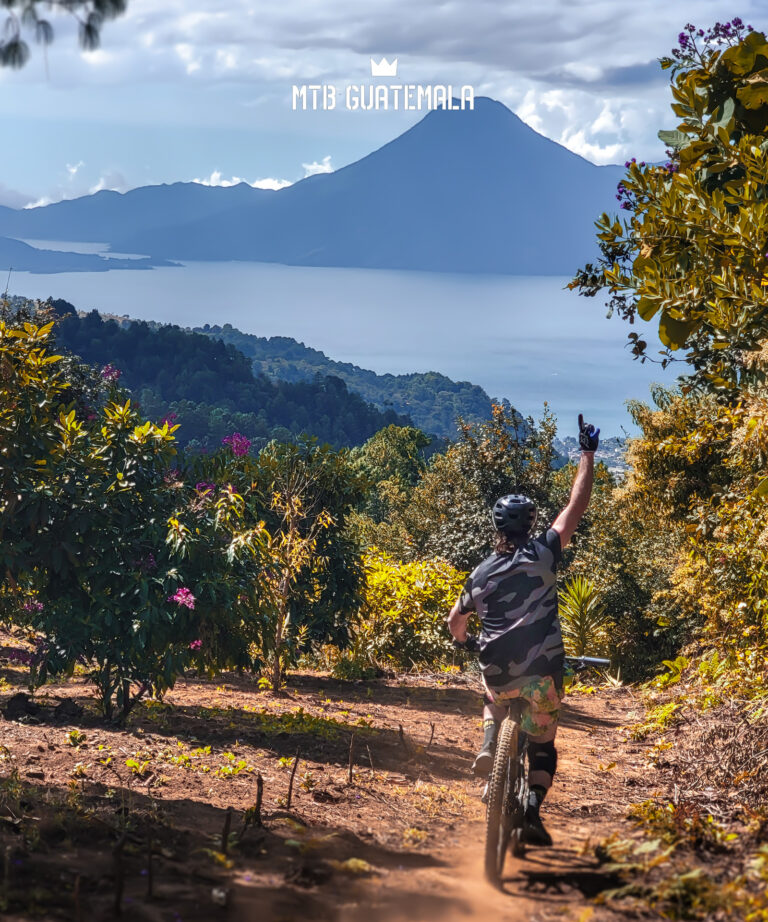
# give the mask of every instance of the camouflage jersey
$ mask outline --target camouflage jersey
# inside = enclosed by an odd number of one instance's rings
[[[556,567],[561,557],[560,535],[553,528],[536,537],[531,539],[514,553],[489,555],[469,576],[459,600],[459,609],[463,615],[475,610],[480,618],[482,629],[480,637],[480,665],[486,684],[494,691],[510,690],[523,685],[528,678],[535,676],[562,676],[564,651],[557,610]]]

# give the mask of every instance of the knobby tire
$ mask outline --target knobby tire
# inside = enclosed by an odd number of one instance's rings
[[[515,855],[520,855],[523,850],[521,839],[524,805],[524,796],[527,780],[523,775],[526,767],[519,755],[520,728],[516,720],[508,717],[503,720],[500,728],[493,765],[488,783],[487,802],[487,822],[485,852],[485,871],[488,881],[496,887],[500,887],[506,853],[511,843]]]

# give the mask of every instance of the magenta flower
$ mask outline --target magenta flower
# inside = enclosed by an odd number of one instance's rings
[[[216,484],[208,482],[200,482],[195,485],[195,490],[199,493],[203,494],[207,494],[213,492],[216,488]]]
[[[243,456],[248,454],[251,445],[251,441],[245,436],[236,432],[222,440],[222,444],[229,445],[232,451],[235,456]]]
[[[202,647],[202,640],[198,639],[193,641],[189,645],[189,649],[193,651],[199,651]]]
[[[168,597],[168,601],[173,601],[182,606],[184,606],[190,609],[194,609],[195,605],[195,598],[191,591],[187,588],[181,587],[172,595]]]
[[[101,369],[101,378],[108,384],[115,384],[121,376],[121,371],[111,364],[108,364]]]
[[[35,599],[28,599],[23,603],[22,607],[25,612],[30,613],[38,613],[42,612],[44,607],[42,603]]]
[[[27,650],[19,648],[15,648],[8,651],[8,658],[11,663],[22,665],[31,665],[33,657],[31,652]]]
[[[176,413],[171,412],[162,418],[160,422],[161,425],[167,424],[170,427],[174,425],[178,417]]]

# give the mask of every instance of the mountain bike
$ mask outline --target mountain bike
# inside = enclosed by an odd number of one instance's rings
[[[520,699],[512,699],[509,703],[508,712],[499,729],[494,760],[484,797],[487,806],[486,815],[485,872],[489,882],[500,889],[502,874],[507,853],[510,849],[515,857],[524,857],[525,847],[522,837],[529,792],[528,783],[528,739],[519,725],[526,702]],[[610,665],[609,659],[590,657],[566,657],[566,668],[576,672],[597,666],[606,667]]]

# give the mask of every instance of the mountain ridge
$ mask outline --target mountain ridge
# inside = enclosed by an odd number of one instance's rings
[[[123,194],[97,195],[32,209],[0,211],[0,235],[33,239],[88,239],[108,243],[114,252],[145,254],[156,260],[248,260],[291,265],[397,269],[438,272],[565,275],[594,255],[593,222],[597,215],[611,206],[622,167],[596,165],[533,130],[500,102],[479,96],[474,110],[433,110],[400,135],[360,159],[333,172],[310,176],[280,190],[254,189],[246,184],[218,188],[187,182],[139,188]]]

